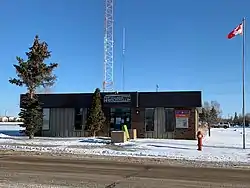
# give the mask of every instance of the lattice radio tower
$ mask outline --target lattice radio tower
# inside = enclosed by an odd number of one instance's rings
[[[104,27],[104,74],[103,87],[103,91],[109,92],[110,91],[114,91],[113,65],[114,61],[113,56],[114,49],[113,30],[114,25],[113,27],[114,20],[113,20],[114,0],[104,0],[105,2],[105,8]]]

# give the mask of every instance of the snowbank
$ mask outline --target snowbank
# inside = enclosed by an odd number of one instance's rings
[[[247,149],[243,150],[242,147],[242,133],[241,129],[233,128],[227,129],[211,129],[211,137],[205,136],[204,141],[203,152],[197,151],[197,140],[178,140],[156,139],[142,139],[132,140],[123,144],[111,144],[110,139],[108,138],[37,138],[30,140],[26,137],[0,136],[0,149],[4,150],[33,151],[56,153],[88,154],[112,156],[125,156],[163,158],[208,161],[233,162],[243,162],[250,163],[249,159],[250,149],[250,137],[247,137],[246,144],[247,142]],[[250,129],[247,129],[247,135],[250,134]]]
[[[0,138],[9,138],[11,136],[7,135],[0,133]]]

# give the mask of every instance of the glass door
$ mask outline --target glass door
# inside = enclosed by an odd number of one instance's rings
[[[122,129],[122,125],[126,124],[129,130],[131,127],[131,115],[130,108],[111,108],[111,115],[110,113],[111,121],[110,119],[111,125],[111,131],[114,130],[120,130]]]
[[[114,129],[117,130],[121,130],[122,122],[122,117],[119,115],[118,114],[115,118],[115,124],[113,125],[115,125]]]

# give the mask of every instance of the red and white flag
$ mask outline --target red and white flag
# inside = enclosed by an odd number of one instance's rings
[[[235,29],[234,27],[233,31],[230,32],[227,37],[229,39],[231,39],[236,36],[240,34],[241,36],[243,33],[243,23],[239,24]]]

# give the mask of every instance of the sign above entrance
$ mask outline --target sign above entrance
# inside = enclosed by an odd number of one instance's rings
[[[131,98],[130,94],[120,94],[122,95],[117,94],[115,95],[105,95],[104,98],[104,103],[129,103],[131,102]]]

